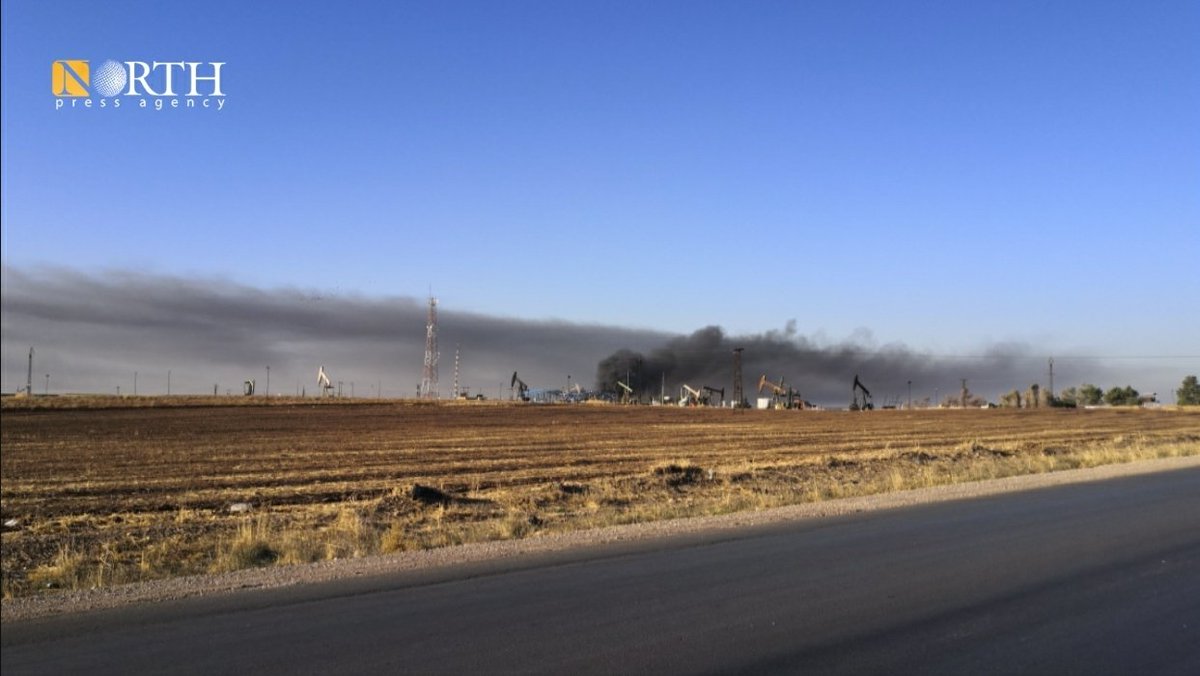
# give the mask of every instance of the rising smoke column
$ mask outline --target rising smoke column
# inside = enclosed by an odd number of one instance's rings
[[[732,391],[732,352],[735,347],[744,347],[743,364],[745,395],[752,399],[761,374],[777,382],[781,377],[810,401],[836,405],[849,399],[854,375],[859,375],[882,405],[884,396],[906,397],[908,380],[914,381],[914,400],[920,401],[935,391],[945,395],[959,392],[962,377],[967,379],[970,389],[988,394],[1026,385],[1039,375],[1039,366],[1022,345],[997,345],[971,357],[934,357],[898,344],[876,347],[852,340],[825,346],[797,333],[794,320],[781,331],[729,337],[719,326],[707,326],[688,335],[674,338],[644,354],[630,349],[620,349],[600,361],[597,368],[597,388],[602,391],[616,391],[616,380],[627,379],[639,396],[657,396],[664,381],[669,394],[685,383],[694,388],[707,385]]]

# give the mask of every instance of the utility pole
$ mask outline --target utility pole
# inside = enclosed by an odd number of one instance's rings
[[[741,408],[744,400],[742,370],[742,353],[745,348],[739,347],[733,349],[734,376],[733,389],[734,408]]]
[[[1049,398],[1053,399],[1055,391],[1054,388],[1054,374],[1053,369],[1054,361],[1052,357],[1049,360]]]
[[[48,395],[50,378],[50,374],[48,372],[45,376],[45,384],[44,395]]]
[[[28,396],[32,396],[32,371],[34,352],[34,348],[31,346],[29,350],[26,395]]]
[[[263,396],[269,397],[270,375],[270,369],[269,364],[266,368],[266,376],[265,395]]]
[[[910,411],[912,408],[912,381],[908,379],[907,383],[908,387],[908,403],[907,407]]]
[[[961,381],[961,407],[965,409],[967,406],[968,389],[967,386],[967,379],[963,378]]]

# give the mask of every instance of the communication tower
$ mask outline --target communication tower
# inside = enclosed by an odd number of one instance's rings
[[[460,346],[456,344],[454,370],[453,398],[457,399],[460,393],[459,378],[460,352]]]
[[[438,399],[438,359],[439,355],[437,345],[437,299],[430,296],[426,332],[426,341],[422,379],[419,388],[419,399]]]

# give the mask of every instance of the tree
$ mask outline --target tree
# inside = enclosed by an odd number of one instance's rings
[[[971,392],[966,388],[964,382],[964,387],[959,395],[946,395],[942,405],[945,408],[979,408],[987,405],[988,401],[984,398]]]
[[[1084,384],[1079,388],[1077,401],[1080,405],[1087,406],[1092,406],[1099,405],[1103,400],[1104,393],[1101,389],[1094,385],[1090,384]]]
[[[1176,402],[1180,405],[1200,405],[1200,385],[1195,374],[1184,377],[1180,388],[1176,392]]]
[[[1067,407],[1076,407],[1078,400],[1078,396],[1077,389],[1074,387],[1063,389],[1058,399],[1061,405]]]
[[[964,408],[964,401],[961,394],[951,394],[945,396],[940,406],[942,408]],[[965,408],[979,408],[984,406],[988,403],[986,399],[973,393],[968,393],[965,403]]]
[[[1003,395],[1000,400],[1000,406],[1008,408],[1021,408],[1022,396],[1018,390],[1015,390]]]
[[[1110,405],[1115,406],[1137,406],[1139,403],[1139,392],[1128,385],[1123,388],[1115,386],[1106,392],[1104,396],[1104,401]]]
[[[1026,391],[1025,400],[1025,408],[1037,408],[1040,404],[1040,398],[1039,394],[1040,386],[1036,383],[1030,385],[1030,388]]]

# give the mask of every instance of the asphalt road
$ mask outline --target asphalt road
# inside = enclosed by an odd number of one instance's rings
[[[486,672],[961,673],[1200,674],[1200,469],[1183,470],[962,501],[759,528],[742,532],[684,537],[434,571],[237,594],[4,625],[0,663],[5,676],[28,673],[293,673]]]

